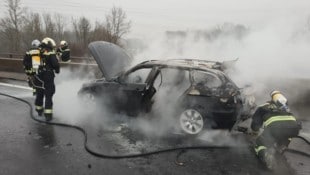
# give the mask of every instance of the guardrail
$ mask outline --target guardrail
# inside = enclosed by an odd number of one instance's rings
[[[23,58],[23,54],[13,53],[0,53],[0,57],[7,58],[21,58],[22,59]]]
[[[72,56],[70,57],[72,62],[85,63],[92,63],[90,64],[96,63],[92,57],[84,57]],[[23,59],[24,55],[25,54],[15,53],[0,53],[0,58],[15,59]]]
[[[23,66],[22,59],[18,58],[0,58],[0,72],[17,73],[24,74],[24,70]],[[86,72],[93,72],[96,76],[100,72],[98,68],[97,64],[84,62],[74,62],[66,63],[60,62],[61,68],[66,68],[71,70],[72,71],[76,71],[81,73]]]

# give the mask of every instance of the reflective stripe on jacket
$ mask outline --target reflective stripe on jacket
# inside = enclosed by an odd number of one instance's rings
[[[290,115],[285,115],[287,116],[275,116],[271,117],[267,120],[265,121],[263,125],[265,126],[263,127],[266,127],[272,123],[278,121],[296,121],[296,118],[294,116]]]

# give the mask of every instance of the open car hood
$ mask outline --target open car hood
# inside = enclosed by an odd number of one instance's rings
[[[94,41],[96,42],[91,42],[88,46],[90,52],[96,61],[100,70],[105,78],[109,79],[113,77],[118,73],[125,70],[130,64],[132,60],[123,49],[116,45],[115,44],[103,41]]]

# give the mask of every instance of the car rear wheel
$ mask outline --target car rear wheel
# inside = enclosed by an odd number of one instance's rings
[[[204,126],[204,122],[201,113],[194,109],[185,109],[180,115],[179,120],[182,131],[186,133],[186,134],[190,134],[193,135],[197,134],[201,132]]]

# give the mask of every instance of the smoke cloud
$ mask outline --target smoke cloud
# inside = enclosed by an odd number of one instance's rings
[[[207,60],[220,61],[232,60],[238,58],[235,71],[230,74],[231,78],[241,87],[248,84],[252,85],[260,97],[262,94],[264,99],[268,98],[268,93],[274,88],[278,88],[286,90],[292,79],[309,79],[310,51],[309,47],[310,41],[310,16],[304,15],[305,16],[298,15],[280,19],[273,19],[269,21],[266,19],[263,26],[249,26],[237,24],[225,24],[199,31],[194,31],[174,32],[173,38],[166,33],[163,37],[145,42],[146,49],[141,52],[136,54],[136,60],[135,64],[144,60],[153,59],[184,58],[194,58]],[[309,88],[298,87],[304,91]]]
[[[200,59],[216,61],[224,61],[238,59],[234,71],[230,72],[230,76],[237,84],[240,88],[246,85],[251,85],[258,104],[269,99],[269,92],[274,89],[280,90],[287,94],[289,101],[297,101],[299,97],[309,91],[309,87],[295,82],[309,81],[310,49],[309,50],[310,38],[309,16],[302,16],[298,15],[282,19],[273,19],[264,21],[263,25],[248,26],[245,24],[233,24],[227,23],[203,30],[183,31],[168,33],[154,39],[143,40],[144,50],[135,53],[133,65],[146,60],[157,59],[187,58],[194,59]],[[72,79],[63,72],[64,79],[70,79],[70,81],[60,81],[57,87],[57,91],[55,97],[55,108],[57,116],[66,116],[60,120],[74,122],[81,121],[85,121],[85,116],[94,118],[94,123],[103,127],[108,127],[106,118],[111,118],[112,114],[108,113],[103,107],[97,108],[85,108],[77,98],[77,92],[81,87],[82,83],[87,82],[89,79]],[[156,94],[154,108],[150,116],[143,116],[139,118],[124,119],[123,116],[117,118],[124,122],[128,122],[129,126],[149,136],[163,136],[178,124],[172,118],[173,109],[167,108],[171,103],[165,100],[167,94],[172,96],[170,100],[178,95],[169,92],[169,88]],[[212,135],[204,134],[201,139],[208,140],[222,136],[213,131]],[[98,111],[101,113],[94,115],[88,113],[84,111]]]
[[[56,75],[55,81],[56,87],[56,92],[53,99],[54,101],[54,113],[55,117],[61,122],[89,127],[95,129],[115,130],[119,130],[119,124],[126,122],[129,120],[121,114],[111,113],[104,104],[105,102],[108,103],[109,99],[103,97],[91,98],[87,96],[79,96],[78,93],[82,87],[84,83],[88,83],[95,80],[96,76],[93,74],[96,72],[87,72],[84,70],[71,70],[67,68],[61,69],[61,73]]]
[[[246,85],[251,85],[250,93],[253,93],[256,99],[256,103],[259,104],[270,99],[269,94],[272,90],[276,89],[282,91],[288,98],[290,104],[295,108],[294,104],[300,102],[303,96],[309,92],[310,56],[310,51],[309,47],[310,41],[310,15],[297,15],[295,16],[289,16],[284,19],[266,19],[263,26],[249,26],[238,24],[225,23],[225,24],[199,31],[183,31],[167,32],[160,37],[144,41],[144,49],[140,52],[135,53],[135,59],[133,65],[146,60],[159,59],[172,59],[180,58],[199,59],[217,61],[224,61],[233,60],[238,58],[234,70],[229,72],[229,76],[236,82],[239,87],[243,87]],[[141,123],[140,128],[145,132],[155,131],[158,133],[160,127],[162,132],[164,129],[179,124],[172,121],[164,121],[167,119],[162,119],[162,124],[158,127]],[[157,103],[163,106],[169,106],[168,102],[157,98]],[[159,115],[167,116],[167,109],[156,110]],[[207,140],[215,137],[204,133],[203,139]],[[299,110],[293,110],[297,117],[301,117]],[[216,131],[215,136],[222,137]]]

